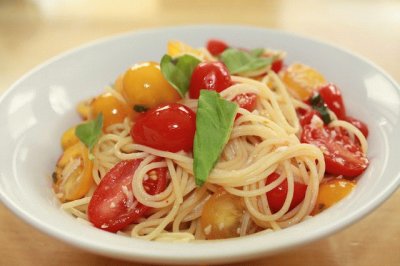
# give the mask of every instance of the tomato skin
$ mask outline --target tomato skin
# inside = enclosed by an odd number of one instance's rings
[[[190,98],[194,99],[198,99],[200,95],[200,90],[204,89],[208,90],[212,90],[220,92],[232,85],[231,77],[228,70],[225,65],[221,62],[203,62],[199,64],[193,71],[189,88],[189,94]]]
[[[313,127],[310,125],[306,125],[303,129],[301,137],[301,142],[315,145],[323,151],[325,160],[326,172],[335,175],[342,175],[351,178],[359,175],[368,167],[368,160],[358,144],[353,143],[347,135],[343,131],[330,128],[326,126],[322,127]]]
[[[251,112],[255,110],[256,109],[257,101],[257,95],[253,93],[243,93],[245,94],[240,94],[236,96],[232,99],[232,101],[237,103],[240,108],[243,108]]]
[[[67,149],[80,141],[76,135],[75,132],[76,126],[73,126],[65,131],[62,136],[61,139],[61,145],[64,151]]]
[[[128,117],[132,119],[134,116],[133,110],[129,108],[127,104],[119,100],[110,93],[108,92],[103,94],[102,94],[97,97],[92,101],[90,105],[91,109],[91,117],[93,118],[97,117],[98,114],[103,113],[103,129],[105,129],[109,126],[116,123],[122,123],[125,118]]]
[[[122,90],[122,94],[128,103],[130,108],[134,108],[136,106],[141,106],[147,108],[152,108],[162,104],[177,102],[181,98],[177,91],[170,85],[161,72],[159,64],[154,62],[144,62],[146,63],[137,64],[126,71],[122,79],[122,88],[120,83],[116,83],[116,88]]]
[[[334,112],[338,118],[339,119],[343,120],[346,116],[346,112],[342,97],[342,95],[338,87],[331,83],[328,84],[323,86],[318,89],[318,91],[321,96],[328,107],[328,108]]]
[[[148,111],[138,118],[131,130],[131,135],[134,142],[140,144],[148,146],[156,149],[173,152],[177,152],[181,150],[188,152],[192,151],[195,131],[196,129],[196,114],[190,109],[184,105],[176,103],[159,106]]]
[[[207,43],[206,45],[207,49],[213,56],[217,56],[226,50],[229,46],[224,42],[220,40],[216,39],[210,39]]]
[[[317,117],[321,118],[319,113],[315,110],[312,109],[312,110],[300,112],[298,112],[300,117],[299,119],[300,121],[300,125],[303,127],[310,124],[312,120],[314,115],[319,116]]]
[[[240,197],[228,193],[222,189],[218,189],[207,201],[204,205],[200,218],[200,223],[206,238],[207,239],[225,239],[239,236],[238,228],[240,228],[244,211],[244,207]]]
[[[274,61],[271,66],[271,68],[275,73],[279,73],[282,70],[283,66],[283,60],[279,59],[275,61]]]
[[[289,92],[297,98],[304,101],[309,99],[315,89],[321,86],[326,83],[325,78],[316,70],[306,65],[297,63],[291,65],[283,71],[282,75],[282,79],[283,83],[288,87]]]
[[[75,200],[83,197],[89,190],[93,183],[92,173],[93,163],[89,158],[89,152],[85,145],[79,141],[78,142],[66,148],[65,150],[57,162],[55,173],[56,181],[54,185],[54,189],[57,194],[61,193],[60,201],[65,202]],[[67,176],[63,176],[64,169],[76,163],[75,169]]]
[[[281,184],[270,191],[267,194],[268,203],[272,213],[276,213],[281,209],[284,204],[288,191],[288,184],[286,178]],[[291,210],[301,203],[304,199],[307,188],[307,185],[298,182],[294,182],[294,191],[293,198],[290,204],[289,211]],[[266,182],[267,185],[278,179],[280,176],[276,173],[272,173],[267,177]]]
[[[317,198],[315,207],[312,213],[314,215],[319,213],[332,206],[344,198],[353,191],[356,186],[354,182],[344,179],[332,179],[325,183],[320,184],[319,189],[318,197]]]
[[[88,217],[90,222],[96,227],[109,232],[116,232],[121,229],[143,217],[145,217],[151,208],[138,202],[134,208],[130,208],[128,199],[122,188],[124,185],[129,193],[132,193],[132,188],[131,184],[134,173],[138,167],[142,160],[136,159],[122,161],[117,164],[105,175],[96,189],[88,205]],[[158,194],[165,189],[167,182],[167,168],[157,168],[155,170],[158,178],[155,181],[150,178],[143,182],[146,192],[152,195]]]
[[[369,134],[368,126],[363,122],[353,117],[347,116],[344,120],[350,123],[360,130],[365,137],[367,138]]]

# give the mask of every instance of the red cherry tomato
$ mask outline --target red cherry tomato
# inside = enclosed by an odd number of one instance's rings
[[[196,114],[190,109],[184,105],[176,103],[164,105],[151,109],[138,118],[131,130],[131,135],[135,143],[145,145],[156,149],[173,152],[177,152],[183,150],[188,152],[192,150],[196,125]]]
[[[368,166],[368,160],[365,155],[361,150],[360,146],[351,141],[349,137],[341,130],[337,130],[325,126],[323,127],[313,127],[310,125],[306,125],[303,129],[301,137],[301,142],[316,145],[323,151],[326,167],[326,172],[337,175],[342,175],[346,177],[355,177],[361,174]]]
[[[313,110],[305,111],[303,108],[302,111],[298,111],[300,123],[301,126],[303,127],[310,124],[313,117],[315,115],[319,117],[320,117],[320,115],[317,111],[312,109]]]
[[[229,47],[226,43],[220,40],[216,39],[210,39],[207,43],[206,48],[207,46],[207,50],[214,56],[218,56],[220,54]]]
[[[248,93],[244,94],[240,94],[236,96],[232,99],[232,101],[237,103],[237,105],[241,108],[243,108],[251,112],[256,109],[257,101],[257,95],[253,93]],[[242,114],[237,114],[235,118],[236,119],[240,117],[241,115]]]
[[[202,62],[195,68],[192,75],[190,84],[189,89],[189,96],[194,99],[198,99],[200,94],[200,90],[204,89],[208,90],[212,90],[220,92],[232,85],[231,77],[228,70],[225,65],[221,62]]]
[[[368,137],[369,133],[368,126],[363,122],[355,118],[348,116],[344,119],[344,120],[350,123],[359,129],[366,138]]]
[[[279,60],[274,61],[271,66],[271,68],[275,73],[279,73],[280,71],[283,67],[283,60],[279,59]]]
[[[122,229],[128,225],[137,221],[141,218],[146,216],[151,208],[136,201],[132,193],[132,187],[131,185],[133,176],[141,161],[138,159],[134,160],[128,160],[122,161],[117,164],[105,175],[96,189],[88,205],[88,216],[89,220],[96,227],[111,232],[115,232]],[[157,179],[149,178],[143,182],[144,187],[147,193],[154,195],[159,193],[166,189],[167,181],[167,168],[156,168],[153,173],[157,175]],[[128,198],[127,194],[131,194],[132,198]]]
[[[288,184],[286,178],[281,184],[270,191],[267,194],[268,203],[272,213],[278,212],[282,207],[285,201],[287,195],[288,189]],[[292,200],[288,212],[294,208],[303,201],[307,189],[307,185],[296,182],[294,182],[294,192]],[[279,174],[273,173],[267,177],[266,182],[267,185],[271,183],[279,178]]]
[[[346,115],[345,107],[343,102],[342,95],[340,91],[335,85],[330,83],[321,87],[318,89],[319,93],[330,110],[331,110],[335,113],[338,118],[342,120],[345,119]]]
[[[232,101],[237,103],[240,108],[243,108],[251,112],[255,110],[256,109],[257,101],[257,95],[253,93],[246,93],[244,94],[240,94],[234,97]]]

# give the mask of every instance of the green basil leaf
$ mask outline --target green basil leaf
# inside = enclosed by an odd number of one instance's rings
[[[100,137],[102,133],[103,120],[103,116],[101,112],[95,119],[79,125],[76,127],[75,134],[80,140],[82,142],[88,147],[90,153]]]
[[[323,99],[319,93],[315,93],[312,97],[311,96],[310,103],[313,109],[317,111],[321,115],[322,121],[323,119],[324,124],[329,124],[332,120],[329,113],[329,109],[325,103]]]
[[[204,183],[217,162],[224,147],[229,139],[237,109],[237,105],[220,97],[218,93],[214,91],[205,90],[201,90],[198,102],[198,107],[196,117],[196,131],[194,141],[194,147],[193,151],[194,155],[194,165],[193,165],[196,184],[200,186]]]
[[[177,91],[181,97],[184,97],[189,87],[192,74],[195,68],[201,61],[197,58],[193,56],[186,54],[174,59],[170,56],[166,54],[162,58],[160,63],[161,71],[164,77]]]
[[[249,52],[252,56],[256,57],[260,57],[264,52],[265,49],[263,48],[257,48],[250,50],[250,52]]]
[[[222,61],[228,68],[231,74],[235,74],[252,71],[262,68],[271,64],[274,58],[268,57],[259,57],[260,53],[258,49],[251,52],[244,51],[233,48],[229,48],[222,53],[220,57]]]

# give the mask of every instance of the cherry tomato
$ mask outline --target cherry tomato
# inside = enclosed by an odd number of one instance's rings
[[[282,70],[283,66],[283,60],[279,59],[275,61],[274,61],[271,66],[271,68],[275,73],[279,73]]]
[[[351,181],[344,179],[334,179],[320,185],[319,187],[319,191],[315,207],[313,211],[314,215],[321,212],[326,209],[330,207],[344,198],[354,189],[355,183]]]
[[[75,200],[83,197],[89,190],[93,182],[92,173],[93,162],[88,157],[88,151],[82,142],[77,142],[77,143],[67,148],[58,161],[56,165],[56,169],[54,174],[55,180],[54,190],[58,194],[60,199],[62,202]]]
[[[159,106],[148,111],[138,118],[131,130],[131,135],[135,143],[145,145],[156,149],[173,152],[177,152],[183,150],[188,152],[192,150],[196,125],[196,114],[189,108],[181,104],[174,103]]]
[[[91,108],[91,117],[95,118],[99,113],[103,113],[103,129],[105,129],[109,126],[116,123],[122,123],[125,118],[128,117],[133,118],[133,110],[129,108],[126,104],[114,97],[111,93],[107,92],[107,93],[102,94],[94,99],[90,104]]]
[[[88,205],[88,215],[89,221],[96,227],[111,232],[115,232],[122,229],[128,225],[137,221],[141,218],[146,217],[151,208],[140,203],[134,198],[131,185],[133,176],[141,161],[140,159],[122,161],[117,164],[105,175],[96,189]],[[159,193],[166,189],[167,181],[167,167],[154,169],[150,175],[155,174],[157,178],[150,177],[143,182],[144,187],[147,193],[154,195]]]
[[[340,90],[334,84],[330,83],[328,84],[323,86],[318,89],[319,93],[330,110],[334,112],[338,118],[342,120],[346,117],[346,113],[345,108]]]
[[[207,46],[206,44],[207,49],[213,56],[217,56],[226,50],[229,46],[224,42],[220,40],[216,39],[211,39],[207,42]]]
[[[267,193],[267,197],[269,206],[272,212],[272,213],[276,213],[281,209],[285,202],[288,191],[288,184],[286,178],[282,183]],[[304,199],[307,188],[307,185],[298,182],[294,182],[294,192],[292,200],[290,204],[289,211],[294,208],[301,203]],[[273,173],[267,177],[266,182],[267,185],[271,183],[279,178],[279,174]]]
[[[77,136],[75,134],[75,130],[76,126],[73,126],[64,132],[61,138],[61,145],[64,151],[68,148],[79,142],[79,140]]]
[[[87,120],[90,119],[91,113],[91,109],[90,105],[91,101],[89,100],[85,100],[80,102],[79,102],[76,107],[76,109],[78,113],[83,120]]]
[[[310,124],[314,116],[315,115],[319,117],[320,117],[320,115],[317,111],[312,109],[312,110],[307,111],[303,109],[301,110],[303,111],[299,111],[298,109],[299,121],[300,119],[300,125],[303,127]]]
[[[203,62],[199,64],[193,71],[189,88],[189,96],[194,99],[198,99],[200,95],[200,90],[204,89],[208,90],[212,90],[220,92],[232,85],[231,77],[228,70],[225,65],[221,62]]]
[[[355,118],[348,116],[344,118],[344,120],[350,123],[359,129],[366,138],[368,137],[369,133],[368,126],[363,122]]]
[[[232,101],[237,103],[240,108],[243,108],[251,112],[255,110],[256,109],[257,101],[257,95],[253,93],[247,93],[243,94],[240,94],[235,97],[234,97]]]
[[[318,88],[326,83],[325,78],[318,72],[314,69],[306,65],[297,63],[290,66],[283,72],[282,79],[283,83],[287,86],[289,90],[293,95],[301,100],[307,100],[311,95],[314,89]]]
[[[113,88],[117,91],[121,93],[122,93],[123,89],[123,81],[124,75],[122,74],[118,76],[114,83],[114,84]]]
[[[301,142],[316,145],[323,151],[326,167],[326,172],[337,175],[342,175],[346,177],[355,177],[361,174],[368,166],[368,160],[365,155],[361,150],[360,146],[351,141],[349,137],[342,131],[327,127],[328,126],[320,127],[313,127],[310,125],[306,125],[303,129],[301,137]]]
[[[144,109],[152,108],[162,104],[177,102],[180,98],[178,93],[168,82],[162,75],[159,64],[152,62],[148,62],[146,63],[138,64],[127,70],[122,81],[122,94],[129,104],[131,108],[137,109],[137,107]]]
[[[228,193],[224,189],[219,190],[210,197],[204,205],[200,219],[201,226],[206,237],[206,239],[223,239],[227,238],[238,237],[244,209],[241,198]]]

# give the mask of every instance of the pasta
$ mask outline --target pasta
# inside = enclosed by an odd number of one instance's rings
[[[134,142],[132,135],[132,129],[136,122],[131,116],[125,116],[120,122],[106,126],[91,151],[92,161],[90,176],[93,181],[85,193],[76,199],[66,200],[60,187],[62,182],[56,182],[55,189],[63,202],[61,208],[79,219],[90,221],[88,214],[88,207],[97,188],[119,162],[133,160],[138,162],[128,185],[122,185],[118,195],[124,198],[123,205],[129,209],[146,207],[146,211],[132,222],[118,230],[118,234],[158,241],[187,241],[234,237],[238,237],[261,232],[271,232],[297,224],[315,213],[320,187],[330,177],[339,176],[326,173],[326,148],[311,143],[307,143],[302,139],[305,129],[299,118],[298,110],[302,109],[310,112],[313,108],[299,99],[287,87],[282,76],[271,69],[271,64],[258,69],[241,72],[231,76],[231,84],[219,93],[220,97],[229,102],[234,102],[242,95],[255,95],[256,101],[255,107],[252,111],[242,107],[240,103],[228,139],[221,152],[219,158],[203,185],[196,185],[193,152],[182,150],[175,152],[159,149]],[[331,121],[328,126],[332,131],[349,136],[352,145],[359,145],[359,153],[366,154],[368,145],[365,137],[361,131],[349,122],[338,119],[331,110]],[[82,160],[72,159],[57,177],[68,183],[67,177],[78,171]],[[233,213],[227,216],[216,218],[205,210],[216,206],[226,203]],[[197,113],[199,101],[186,95],[176,102]],[[279,188],[282,189],[282,183],[287,191],[277,208],[272,206],[270,195]],[[218,61],[218,57],[209,53],[207,49],[198,49],[193,55],[205,61],[213,62]],[[149,186],[160,181],[159,169],[166,169],[166,186],[155,193]],[[106,91],[125,104],[129,103],[123,91],[107,87]],[[283,53],[276,53],[265,49],[263,54],[267,57],[272,54],[281,60],[285,57]],[[299,203],[292,207],[300,185],[304,191]],[[109,213],[121,207],[113,201],[107,201]],[[315,127],[321,126],[322,120],[314,115],[310,124]],[[107,230],[109,225],[104,223],[99,228]],[[222,198],[227,199],[223,203],[217,202]],[[271,176],[276,176],[275,180],[269,181]],[[179,56],[186,54],[184,50]]]

